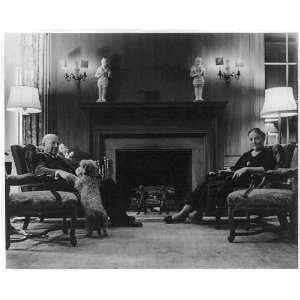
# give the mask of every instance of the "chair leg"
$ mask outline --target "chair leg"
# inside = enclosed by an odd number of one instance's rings
[[[6,229],[5,227],[6,233],[6,249],[7,251],[10,247],[10,218],[7,214],[6,219]]]
[[[284,230],[288,228],[287,216],[286,213],[279,213],[277,216],[279,221],[281,230]]]
[[[228,238],[228,241],[232,243],[234,241],[235,237],[235,232],[234,215],[234,211],[232,207],[229,207],[228,210],[228,217],[229,221],[230,231]]]
[[[297,200],[296,200],[293,206],[289,209],[290,213],[290,217],[289,232],[289,236],[292,241],[298,243],[298,209]]]
[[[216,229],[219,229],[217,230],[221,229],[221,217],[222,209],[218,207],[216,209]]]
[[[76,210],[74,211],[73,212],[71,217],[71,221],[70,236],[70,241],[72,246],[74,247],[78,244],[77,243],[75,232],[77,219],[77,214]]]
[[[67,221],[66,217],[63,217],[62,224],[62,230],[64,234],[68,234],[68,230]]]
[[[245,229],[248,231],[249,230],[251,225],[250,224],[250,215],[248,211],[246,213]]]
[[[25,230],[27,229],[30,222],[30,217],[28,216],[26,216],[24,221],[22,229]]]
[[[5,241],[6,245],[6,250],[8,250],[10,246],[10,216],[8,204],[9,202],[9,194],[10,188],[8,184],[6,182],[5,185],[5,231],[6,237]]]

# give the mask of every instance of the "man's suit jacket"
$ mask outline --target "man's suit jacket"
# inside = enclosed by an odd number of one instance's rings
[[[35,174],[38,175],[45,174],[53,177],[54,178],[57,170],[62,170],[68,172],[72,174],[75,174],[76,166],[69,160],[61,156],[52,157],[50,154],[44,153],[38,153],[35,158]],[[63,180],[59,179],[55,181],[55,187],[60,190],[72,190],[68,184]]]

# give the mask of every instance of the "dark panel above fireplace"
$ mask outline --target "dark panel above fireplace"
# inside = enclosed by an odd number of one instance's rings
[[[81,105],[82,110],[86,113],[90,123],[90,151],[95,158],[100,159],[105,155],[108,155],[110,151],[107,152],[108,141],[117,141],[118,146],[114,147],[112,153],[116,150],[130,148],[135,148],[143,149],[150,145],[152,149],[152,143],[157,142],[155,149],[170,147],[176,148],[176,141],[180,141],[180,148],[192,148],[196,151],[203,146],[195,142],[195,138],[205,137],[204,150],[205,155],[202,159],[205,163],[206,167],[201,171],[201,175],[193,176],[194,185],[202,179],[208,168],[212,169],[223,168],[224,151],[223,130],[224,126],[223,121],[224,108],[226,107],[226,102],[218,101],[206,101],[202,103],[182,102],[152,102],[136,103],[132,102],[114,103],[90,103]],[[143,141],[143,145],[139,143]]]

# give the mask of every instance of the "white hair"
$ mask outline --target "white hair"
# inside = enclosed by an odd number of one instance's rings
[[[44,146],[47,139],[51,138],[55,138],[54,137],[58,139],[58,136],[55,134],[53,134],[49,133],[51,134],[47,134],[43,137],[42,141],[42,145]]]

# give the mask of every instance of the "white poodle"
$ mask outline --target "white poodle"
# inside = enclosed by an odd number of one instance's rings
[[[95,229],[97,231],[99,236],[107,236],[108,218],[107,212],[103,206],[100,193],[99,186],[99,181],[97,175],[98,168],[95,161],[91,160],[82,160],[79,166],[76,170],[76,174],[78,177],[75,182],[75,188],[79,191],[82,205],[84,209],[86,217],[87,231],[87,236],[90,237]]]

